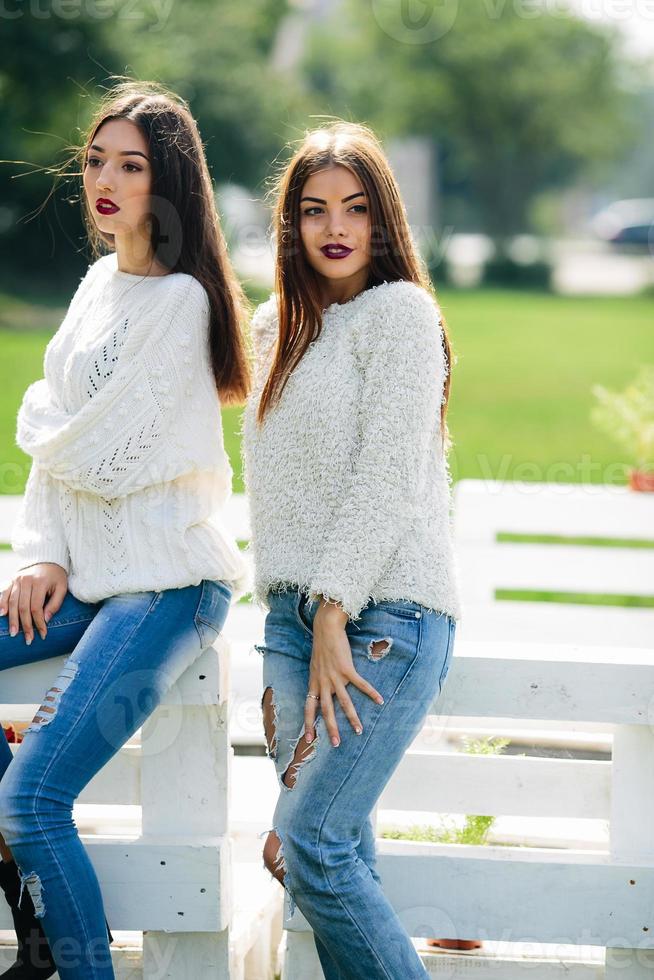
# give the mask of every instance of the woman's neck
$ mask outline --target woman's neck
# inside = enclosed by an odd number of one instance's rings
[[[151,250],[145,250],[141,241],[136,248],[133,242],[122,241],[117,238],[115,243],[116,247],[117,267],[122,272],[134,275],[159,277],[169,274],[170,270],[161,264],[154,256]]]
[[[322,292],[324,309],[335,303],[342,304],[346,303],[357,295],[366,288],[369,278],[370,272],[367,266],[346,279],[340,280],[334,280],[324,279]]]

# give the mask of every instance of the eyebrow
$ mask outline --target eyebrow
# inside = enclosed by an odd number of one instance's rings
[[[140,151],[120,151],[119,155],[123,156],[132,155],[137,155],[142,157],[148,161],[148,157]],[[103,148],[95,144],[91,145],[90,149],[96,150],[98,152],[105,152]]]
[[[366,196],[364,192],[357,192],[342,199],[341,203],[345,203],[357,197]],[[322,204],[327,204],[326,200],[314,197],[303,197],[300,202],[301,203],[304,201],[313,201]]]

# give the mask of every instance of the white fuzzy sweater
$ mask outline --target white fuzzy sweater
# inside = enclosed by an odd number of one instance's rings
[[[258,428],[255,416],[278,334],[276,294],[257,308],[251,323],[257,363],[255,386],[245,410],[243,424],[243,458],[250,503],[255,574],[254,598],[267,609],[266,593],[293,585],[311,597],[325,595],[336,601],[355,621],[369,601],[409,599],[459,619],[461,614],[458,580],[453,551],[450,474],[441,447],[440,415],[446,372],[439,308],[431,294],[414,283],[400,281],[373,286],[344,304],[331,304],[323,314],[323,328],[290,377],[281,398]]]
[[[223,524],[221,513],[230,495],[232,471],[223,443],[220,404],[212,374],[208,340],[209,304],[206,291],[194,277],[179,272],[161,277],[143,277],[119,271],[115,252],[92,263],[78,287],[63,322],[46,347],[43,378],[28,387],[18,414],[16,442],[33,460],[11,545],[25,567],[43,561],[60,563],[69,573],[68,588],[80,601],[95,602],[120,593],[186,587],[207,578],[228,580],[238,597],[250,586],[246,562]]]

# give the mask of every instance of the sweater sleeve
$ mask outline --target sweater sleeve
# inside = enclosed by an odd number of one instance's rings
[[[339,604],[352,620],[358,619],[411,522],[414,508],[420,504],[429,452],[433,452],[433,433],[440,430],[440,413],[447,367],[438,305],[430,293],[412,282],[398,282],[374,307],[361,332],[362,387],[359,408],[360,449],[352,464],[352,475],[348,492],[333,520],[310,588],[312,597],[325,596]]]
[[[33,460],[21,501],[17,519],[12,530],[11,543],[13,553],[22,563],[18,570],[43,562],[51,562],[61,565],[69,574],[70,570],[70,556],[60,510],[58,486],[48,472]],[[101,268],[99,260],[89,266],[80,280],[69,306],[69,311],[73,311],[83,299],[86,292],[92,285]]]
[[[62,566],[68,574],[70,570],[70,557],[65,533],[61,516],[57,486],[48,473],[33,462],[30,471],[16,521],[12,529],[11,540],[12,550],[21,562],[20,569],[42,562],[52,562]]]
[[[228,461],[224,450],[220,403],[213,376],[208,339],[210,311],[207,293],[198,281],[191,276],[162,312],[163,329],[157,329],[157,343],[148,343],[136,356],[136,362],[125,366],[126,383],[118,376],[79,412],[63,425],[53,425],[57,434],[49,443],[46,459],[41,461],[52,477],[75,489],[114,499],[160,483],[170,481],[195,470],[206,470],[225,465]],[[46,431],[51,405],[44,393],[42,418],[31,419],[31,432]],[[23,448],[29,452],[29,440]]]
[[[268,371],[269,365],[269,360],[278,337],[277,303],[275,294],[273,292],[268,300],[258,306],[253,315],[250,324],[250,329],[255,359],[255,374],[259,377]]]

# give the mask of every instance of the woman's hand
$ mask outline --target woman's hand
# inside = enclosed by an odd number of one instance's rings
[[[334,746],[341,744],[331,695],[336,694],[345,714],[357,734],[362,734],[362,726],[346,688],[347,682],[351,683],[378,703],[383,705],[383,698],[354,668],[349,641],[344,629],[349,617],[337,606],[322,599],[313,621],[313,647],[310,667],[309,694],[319,695],[321,711],[328,733]],[[305,702],[305,738],[308,743],[316,736],[314,729],[318,700],[309,696]]]
[[[0,594],[0,615],[8,614],[11,637],[19,632],[19,620],[25,635],[25,642],[29,645],[33,641],[35,624],[42,639],[46,638],[48,622],[59,609],[67,592],[68,575],[63,567],[55,563],[38,563],[20,571],[9,585]]]

